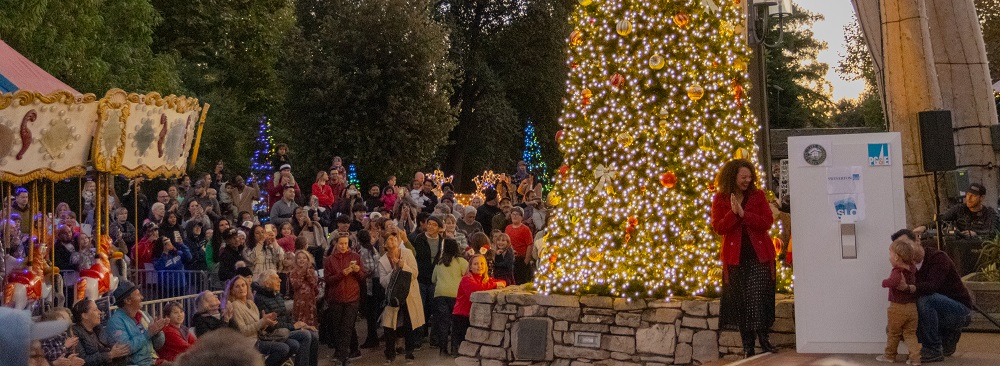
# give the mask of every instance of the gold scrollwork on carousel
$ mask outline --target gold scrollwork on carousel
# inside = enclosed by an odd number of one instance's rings
[[[0,94],[0,110],[5,109],[11,106],[16,99],[18,105],[25,106],[34,103],[36,100],[42,103],[49,104],[60,103],[70,105],[77,103],[81,104],[93,102],[97,100],[96,96],[90,93],[84,94],[78,98],[70,92],[62,90],[53,92],[47,95],[37,92],[23,90],[19,90],[12,93],[8,93]]]
[[[121,166],[117,169],[111,171],[112,174],[124,176],[129,179],[135,178],[140,176],[151,177],[174,178],[183,176],[186,172],[186,166],[183,166],[171,169],[172,168],[165,168],[153,169],[146,165],[142,165],[133,169],[129,169]]]
[[[179,113],[186,113],[189,111],[200,111],[201,107],[196,98],[174,95],[172,94],[165,97],[156,92],[151,92],[144,95],[134,93],[128,94],[128,101],[135,103],[141,103],[152,106],[161,107],[165,106],[169,109],[172,109]]]
[[[104,98],[100,100],[98,108],[98,127],[92,145],[92,155],[95,168],[99,171],[112,172],[120,168],[124,155],[126,136],[126,127],[131,108],[127,99],[127,95],[123,90],[115,88],[108,91]],[[109,118],[116,112],[118,114],[117,123],[113,123]]]
[[[23,175],[19,175],[0,171],[0,180],[15,185],[21,185],[41,179],[46,179],[52,181],[58,181],[81,176],[86,175],[86,169],[83,167],[72,167],[68,169],[60,172],[49,169],[35,170],[29,173]]]

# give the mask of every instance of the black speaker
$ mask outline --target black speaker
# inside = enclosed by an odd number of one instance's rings
[[[948,171],[956,169],[956,160],[951,110],[938,110],[918,112],[924,172]]]

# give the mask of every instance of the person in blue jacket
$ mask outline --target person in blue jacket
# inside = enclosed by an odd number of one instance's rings
[[[187,246],[182,243],[174,244],[171,239],[165,237],[161,237],[153,244],[152,251],[153,265],[158,274],[158,282],[161,292],[162,298],[171,298],[185,295],[186,290],[188,286],[188,281],[185,271],[185,264],[191,261],[192,255]]]
[[[141,303],[144,298],[133,283],[122,280],[113,293],[113,299],[118,308],[113,311],[108,321],[107,332],[109,343],[122,343],[127,345],[130,352],[127,358],[127,364],[141,366],[152,366],[156,363],[154,349],[163,346],[165,339],[162,329],[169,323],[167,319],[154,319],[147,313],[141,310]]]

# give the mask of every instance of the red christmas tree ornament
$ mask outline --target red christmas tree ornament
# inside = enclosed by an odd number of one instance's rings
[[[561,140],[563,136],[564,132],[564,130],[560,130],[556,132],[555,137],[556,142],[559,143]]]
[[[666,188],[672,188],[676,185],[677,179],[675,172],[670,171],[663,173],[660,177],[660,183]]]
[[[625,78],[620,74],[619,73],[615,73],[610,77],[609,81],[612,87],[616,88],[620,88],[624,83],[625,82]]]
[[[569,168],[569,166],[564,164],[565,165],[560,166],[559,169],[559,173],[562,178],[566,178],[564,177],[568,174]]]

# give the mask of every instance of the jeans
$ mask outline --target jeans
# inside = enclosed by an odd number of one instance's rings
[[[971,311],[962,304],[941,294],[936,293],[920,297],[917,302],[919,322],[917,332],[918,339],[923,347],[923,355],[927,357],[934,357],[943,355],[944,349],[949,347],[954,348],[961,334],[962,328],[968,325],[971,321]],[[949,344],[944,344],[946,340]]]
[[[257,348],[260,353],[264,355],[265,359],[265,366],[281,366],[288,358],[290,352],[290,348],[288,344],[282,342],[262,341],[257,341]]]
[[[459,347],[464,340],[468,329],[470,325],[470,317],[459,315],[452,315],[452,350],[457,354]]]
[[[381,327],[379,320],[383,311],[385,294],[384,288],[379,284],[377,279],[373,279],[373,287],[372,289],[373,295],[368,295],[363,293],[363,303],[361,311],[367,322],[367,332],[366,339],[364,343],[370,345],[377,345],[379,342],[377,332],[378,328]]]
[[[433,298],[437,315],[434,319],[431,336],[431,343],[441,348],[446,350],[449,345],[449,335],[451,332],[452,317],[450,315],[454,308],[456,299],[453,297],[440,296]]]
[[[332,323],[331,330],[335,340],[336,354],[343,359],[349,358],[352,340],[355,336],[355,323],[358,313],[359,302],[347,303],[337,303],[335,302],[330,304],[331,317]]]
[[[318,360],[318,349],[319,339],[318,333],[303,329],[290,331],[289,339],[299,343],[298,352],[295,363],[296,365],[309,366],[317,366]]]

